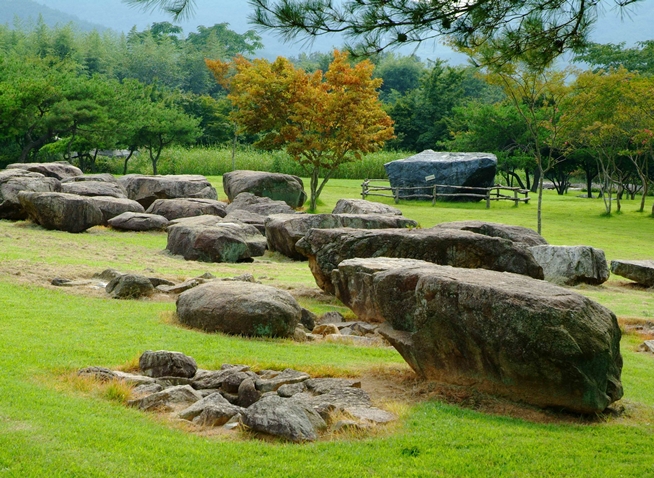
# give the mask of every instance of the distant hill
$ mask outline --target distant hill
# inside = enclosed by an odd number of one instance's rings
[[[0,24],[8,24],[12,27],[17,17],[23,25],[29,26],[36,23],[40,14],[47,26],[64,25],[73,22],[80,30],[89,31],[95,29],[99,31],[107,30],[106,26],[89,22],[81,19],[74,15],[48,7],[31,0],[0,0]]]

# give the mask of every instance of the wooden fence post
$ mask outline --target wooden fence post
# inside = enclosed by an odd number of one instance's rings
[[[487,191],[486,196],[486,208],[489,209],[490,207],[490,203],[491,189],[490,187]]]
[[[366,200],[366,197],[368,189],[368,181],[366,178],[362,184],[362,191],[361,193],[362,199]]]
[[[399,204],[399,188],[395,188],[394,194],[394,198],[395,204]]]
[[[437,187],[435,184],[433,187],[433,191],[432,206],[434,206],[436,202],[437,194]]]
[[[514,198],[515,206],[517,207],[519,204],[518,193],[518,189],[514,190]]]

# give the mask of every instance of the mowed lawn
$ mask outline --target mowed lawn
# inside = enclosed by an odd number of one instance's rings
[[[614,407],[619,412],[585,420],[561,414],[538,415],[532,420],[485,412],[470,399],[460,407],[432,397],[403,409],[400,425],[384,434],[332,438],[309,444],[290,444],[236,435],[200,436],[159,417],[127,408],[111,389],[98,389],[70,378],[78,368],[93,365],[116,367],[132,362],[146,349],[178,350],[194,357],[203,369],[226,363],[246,363],[259,368],[288,367],[341,376],[406,369],[402,358],[391,349],[341,346],[333,344],[300,344],[285,340],[253,340],[191,331],[170,323],[174,302],[152,300],[118,301],[105,298],[102,293],[54,288],[48,284],[53,277],[85,278],[108,267],[181,279],[209,272],[221,277],[249,272],[266,284],[295,289],[316,288],[307,265],[271,255],[250,264],[209,264],[189,262],[161,253],[166,243],[166,233],[120,233],[99,227],[78,235],[44,230],[27,222],[0,222],[0,476],[140,476],[273,476],[277,477],[450,476],[654,476],[654,356],[635,352],[641,338],[626,334],[622,341],[624,399]],[[654,259],[654,220],[647,213],[636,213],[637,201],[625,201],[622,214],[604,218],[602,201],[577,198],[574,193],[561,197],[548,192],[544,199],[543,234],[551,244],[587,244],[604,249],[608,259]],[[444,221],[473,219],[536,227],[536,204],[493,203],[488,211],[483,204],[400,203],[399,208],[425,228]],[[574,288],[614,310],[619,318],[648,319],[654,314],[654,293],[614,277],[604,286]],[[319,212],[330,212],[338,198],[359,198],[360,180],[331,180],[325,189]],[[346,311],[340,304],[319,302],[308,298],[302,304],[320,313],[330,309]],[[220,177],[210,178],[219,187]]]

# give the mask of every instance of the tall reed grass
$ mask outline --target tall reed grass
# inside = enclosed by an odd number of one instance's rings
[[[158,174],[199,174],[207,176],[218,176],[235,169],[264,171],[297,175],[304,177],[308,176],[308,172],[304,170],[283,151],[263,152],[250,147],[241,147],[237,149],[232,165],[232,148],[216,146],[217,147],[196,147],[190,148],[172,147],[163,151],[158,164]],[[382,151],[364,156],[362,160],[341,165],[333,174],[331,178],[340,179],[382,179],[386,178],[384,163],[409,156],[414,153]],[[143,153],[129,160],[127,173],[152,174],[152,168],[148,155]],[[115,173],[122,172],[122,163],[120,163],[121,170]]]

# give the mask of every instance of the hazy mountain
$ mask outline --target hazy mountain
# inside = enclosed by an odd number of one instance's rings
[[[41,14],[45,23],[50,26],[58,25],[64,25],[73,22],[82,30],[89,31],[94,29],[101,30],[107,29],[107,27],[99,24],[86,21],[74,15],[42,5],[31,0],[0,0],[0,24],[8,24],[13,26],[16,19],[25,26],[35,24]]]

